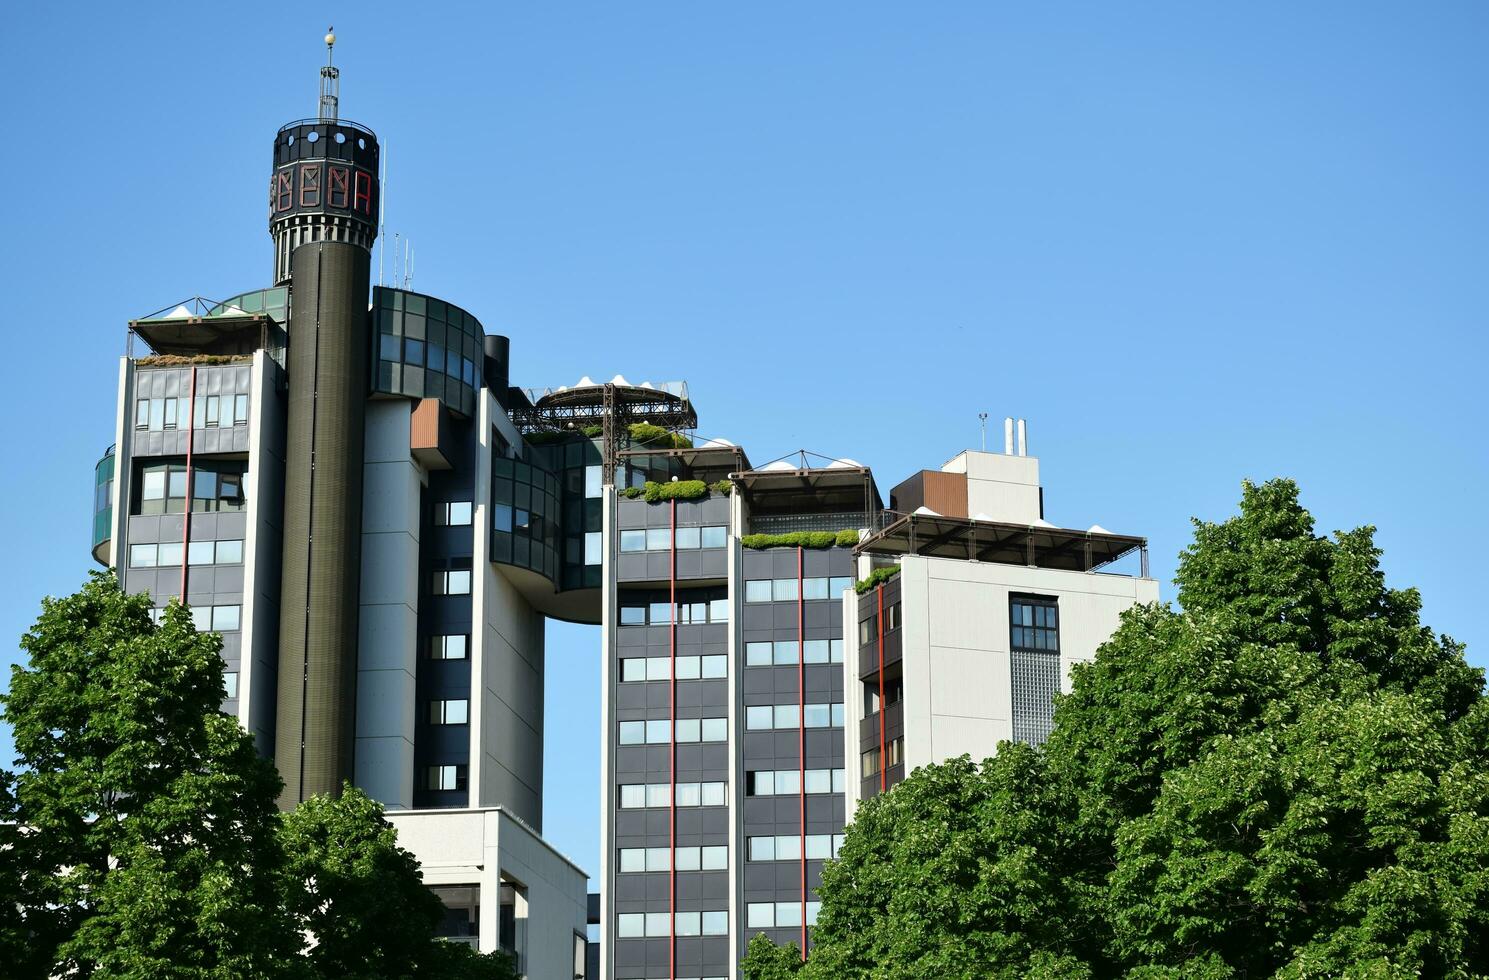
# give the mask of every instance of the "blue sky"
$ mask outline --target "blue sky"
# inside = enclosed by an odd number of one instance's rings
[[[92,466],[112,438],[117,368],[128,320],[195,294],[216,298],[267,284],[272,270],[264,200],[272,136],[282,122],[313,114],[324,27],[336,24],[344,116],[372,125],[388,146],[387,226],[415,243],[415,289],[451,299],[511,338],[514,383],[560,385],[585,374],[689,381],[707,433],[737,440],[760,462],[802,447],[872,464],[883,487],[978,443],[978,412],[1027,417],[1052,521],[1148,535],[1164,594],[1192,515],[1219,519],[1234,510],[1242,478],[1295,477],[1322,530],[1375,523],[1390,583],[1422,588],[1427,622],[1469,644],[1474,663],[1489,663],[1481,547],[1489,537],[1483,372],[1489,287],[1489,127],[1484,126],[1489,8],[1482,4],[527,3],[452,7],[339,3],[20,5],[6,12],[0,46],[12,83],[0,107],[8,204],[0,258],[7,280],[8,382],[5,386],[0,636],[16,637],[33,621],[40,595],[74,590],[87,572]],[[595,629],[555,625],[549,634],[546,836],[592,870],[598,854],[598,639]]]

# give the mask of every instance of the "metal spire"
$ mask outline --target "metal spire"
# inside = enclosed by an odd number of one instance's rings
[[[333,51],[335,40],[334,27],[329,27],[324,39],[327,47],[327,63],[320,71],[319,119],[334,121],[338,118],[339,92],[339,70],[333,65]]]

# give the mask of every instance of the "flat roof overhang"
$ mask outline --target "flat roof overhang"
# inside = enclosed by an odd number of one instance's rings
[[[932,515],[904,514],[859,544],[856,552],[885,555],[910,554],[1085,572],[1094,571],[1136,551],[1143,555],[1142,577],[1147,577],[1146,538],[1033,525],[1012,524]]]
[[[155,354],[183,356],[202,354],[252,354],[257,350],[273,346],[271,339],[277,325],[272,317],[262,314],[231,315],[130,320],[128,326],[131,331],[143,339]]]
[[[852,511],[877,512],[883,508],[882,500],[869,467],[861,466],[831,466],[804,468],[747,470],[731,474],[731,479],[751,501],[752,508],[761,513]]]

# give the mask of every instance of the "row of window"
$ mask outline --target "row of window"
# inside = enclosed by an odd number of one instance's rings
[[[241,606],[237,604],[231,605],[194,605],[189,607],[189,612],[195,628],[199,631],[225,632],[240,630]],[[151,620],[158,624],[164,618],[165,607],[152,608]]]
[[[621,809],[662,808],[673,806],[673,786],[668,783],[651,783],[647,784],[624,784],[619,787],[619,800]],[[676,782],[675,807],[725,806],[727,802],[727,784],[721,781],[713,782]]]
[[[746,666],[796,665],[800,657],[807,664],[843,663],[844,645],[841,639],[799,640],[747,642],[746,647]]]
[[[666,657],[629,658],[620,660],[620,679],[622,683],[640,681],[666,681],[671,679],[671,665],[675,663],[676,679],[681,680],[727,678],[727,655],[717,655]]]
[[[187,472],[184,461],[147,466],[142,469],[135,513],[145,515],[184,512],[187,493]],[[191,511],[196,512],[237,511],[243,508],[243,484],[241,464],[213,463],[213,468],[199,466],[192,474]]]
[[[803,728],[842,728],[845,723],[843,703],[809,703],[801,706],[794,704],[747,706],[745,710],[747,730],[775,730]]]
[[[805,924],[811,926],[816,924],[822,903],[814,901],[804,903],[799,902],[781,902],[747,903],[746,910],[746,926],[751,929],[768,928],[801,927],[805,915]]]
[[[469,723],[469,701],[465,699],[437,699],[429,702],[428,719],[430,725],[463,725]]]
[[[190,566],[242,564],[243,559],[243,541],[239,539],[214,541],[191,541],[186,551],[187,561]],[[182,561],[183,547],[181,542],[130,545],[129,568],[179,567]]]
[[[679,625],[692,625],[729,622],[730,603],[726,597],[704,601],[678,601],[675,605],[667,600],[645,604],[624,604],[619,607],[619,621],[621,626],[670,625],[675,621]]]
[[[440,791],[463,790],[467,788],[468,772],[467,765],[437,765],[427,767],[425,771],[425,788],[432,791]]]
[[[803,774],[799,769],[781,770],[759,770],[747,772],[745,783],[747,796],[797,795],[802,792],[809,794],[843,793],[845,789],[845,769],[805,769],[805,783],[801,782]]]
[[[473,519],[473,504],[469,501],[451,501],[436,504],[434,508],[434,525],[439,526],[471,526]]]
[[[672,547],[674,532],[672,528],[654,528],[643,530],[621,530],[620,535],[620,552],[667,551]],[[727,544],[728,530],[727,526],[693,526],[675,528],[675,546],[677,550],[692,550],[702,548],[722,548]]]
[[[798,579],[794,578],[749,580],[745,581],[745,603],[780,601],[797,601],[799,592],[802,600],[820,600],[840,597],[842,593],[853,585],[853,577],[830,577]]]
[[[872,608],[869,618],[859,622],[859,640],[860,646],[866,647],[877,639],[879,622],[877,608]],[[883,608],[883,615],[884,630],[886,635],[901,626],[901,604],[897,602]]]
[[[192,428],[229,427],[248,424],[248,394],[210,395],[197,398]],[[136,400],[135,430],[166,431],[187,427],[189,398],[168,397]]]
[[[667,938],[671,936],[727,936],[729,911],[720,911],[697,912],[623,913],[617,915],[617,937],[622,938]]]
[[[775,861],[800,860],[803,855],[803,839],[801,835],[756,836],[747,838],[747,860],[752,861]],[[805,857],[809,860],[836,858],[845,838],[843,834],[810,834],[805,836]]]
[[[379,356],[381,360],[408,364],[443,373],[472,387],[476,387],[475,364],[468,358],[462,357],[454,351],[447,351],[442,345],[406,337],[402,338],[385,333],[380,335]]]
[[[880,771],[880,749],[875,747],[863,753],[861,758],[862,768],[861,773],[863,778],[867,778],[877,775]],[[903,763],[903,738],[895,738],[887,743],[885,747],[885,754],[887,758],[886,768],[895,766]]]
[[[625,721],[619,723],[619,745],[659,744],[695,742],[727,742],[727,718],[704,718],[699,719],[677,719],[674,734],[673,722],[667,719],[643,721]]]
[[[728,849],[727,845],[712,846],[684,846],[675,848],[675,871],[691,871],[728,870]],[[674,850],[667,847],[650,847],[646,848],[620,848],[619,853],[619,869],[621,873],[668,871],[673,870],[671,856]]]

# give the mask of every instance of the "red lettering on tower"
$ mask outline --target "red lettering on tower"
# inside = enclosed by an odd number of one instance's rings
[[[319,207],[321,203],[321,176],[322,170],[320,164],[306,164],[301,167],[300,176],[300,195],[299,204],[301,208],[312,207]]]
[[[328,168],[328,206],[336,208],[349,208],[350,194],[350,175],[349,168],[333,166]]]
[[[355,208],[371,216],[371,191],[372,187],[370,174],[358,170],[355,175]]]
[[[290,210],[293,205],[293,189],[292,172],[285,170],[276,174],[275,210],[280,212]]]

